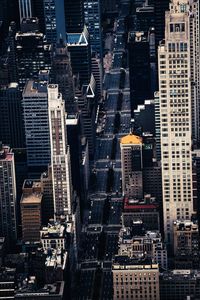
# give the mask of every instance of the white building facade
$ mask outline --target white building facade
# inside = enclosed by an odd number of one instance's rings
[[[53,188],[54,210],[55,216],[65,215],[71,218],[72,210],[72,184],[71,173],[70,152],[69,147],[67,144],[67,138],[65,120],[65,104],[62,98],[62,96],[58,91],[58,85],[54,84],[48,84],[48,95],[49,117],[50,134],[51,156],[52,174]]]
[[[163,195],[163,209],[165,238],[169,245],[173,243],[173,222],[178,219],[186,220],[190,219],[193,212],[193,191],[192,168],[192,138],[195,134],[196,121],[193,125],[194,115],[197,110],[192,108],[197,105],[195,99],[193,84],[191,80],[192,76],[195,76],[193,67],[194,51],[191,44],[193,37],[194,26],[196,17],[197,2],[192,0],[189,1],[185,0],[180,1],[174,0],[170,4],[170,11],[166,12],[165,21],[165,41],[161,42],[158,51],[159,75],[160,136],[161,142],[162,177]]]

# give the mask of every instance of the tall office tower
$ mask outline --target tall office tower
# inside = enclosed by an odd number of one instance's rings
[[[49,130],[48,107],[48,96],[47,91],[48,77],[46,81],[42,80],[35,81],[31,80],[27,82],[23,94],[23,110],[25,130],[26,141],[27,157],[27,162],[28,166],[32,171],[36,171],[41,172],[45,170],[50,162],[50,145]],[[45,74],[42,71],[41,74]]]
[[[31,18],[32,16],[32,5],[31,0],[19,0],[19,7],[20,21],[24,18]]]
[[[132,114],[134,109],[136,109],[138,104],[143,104],[145,99],[151,99],[152,95],[151,94],[151,76],[150,59],[149,36],[143,32],[135,32],[137,33],[129,32],[128,43],[129,66],[130,78],[129,76],[130,83],[131,105]],[[144,88],[145,85],[145,90]]]
[[[16,191],[15,170],[14,155],[8,146],[3,146],[0,142],[0,235],[6,238],[8,245],[11,245],[12,241],[15,241],[17,237],[16,210]]]
[[[65,23],[64,4],[64,0],[43,0],[44,4],[44,8],[45,26],[45,30],[47,41],[50,43],[54,43],[58,42],[61,37],[65,43],[66,39],[66,27]]]
[[[165,41],[161,43],[158,49],[159,77],[159,94],[160,116],[161,151],[162,171],[163,203],[164,230],[166,241],[173,246],[173,222],[177,220],[184,219],[189,220],[193,212],[193,188],[192,165],[192,155],[191,151],[192,145],[192,117],[193,119],[192,109],[195,105],[195,102],[192,85],[191,78],[194,72],[192,59],[193,51],[191,51],[192,45],[189,44],[193,38],[193,18],[196,18],[195,11],[196,13],[197,2],[192,0],[189,2],[185,0],[180,2],[176,0],[173,0],[170,6],[170,11],[166,13]]]
[[[62,215],[66,215],[70,219],[72,211],[72,185],[71,174],[70,151],[69,146],[67,146],[67,141],[65,113],[65,105],[61,95],[58,91],[58,85],[50,84],[48,86],[48,101],[49,121],[50,133],[51,155],[52,176],[53,186],[53,191],[54,209],[55,217]]]
[[[84,27],[84,29],[82,33],[76,33],[68,34],[67,37],[67,44],[68,50],[70,53],[71,63],[73,75],[76,75],[79,79],[80,85],[82,86],[83,84],[88,85],[90,81],[91,75],[91,50],[89,40],[89,35],[88,31],[86,27]]]
[[[130,134],[120,139],[120,143],[121,153],[122,175],[122,188],[123,194],[127,196],[127,197],[131,197],[139,199],[143,198],[143,178],[142,171],[143,167],[142,156],[142,146],[143,148],[142,139],[136,135]]]
[[[65,107],[67,112],[72,112],[76,110],[74,99],[74,84],[72,71],[70,59],[70,55],[67,49],[67,47],[63,42],[61,39],[60,42],[55,47],[53,51],[52,60],[52,72],[53,82],[57,83],[59,87],[59,91],[62,95],[63,99],[65,102]]]
[[[22,228],[22,238],[24,242],[29,242],[40,241],[40,230],[42,223],[42,208],[41,210],[42,204],[42,197],[43,199],[41,182],[39,181],[25,180],[25,181],[22,188],[23,193],[22,196],[20,203],[21,212]]]
[[[90,39],[91,47],[92,52],[97,52],[102,58],[102,37],[101,18],[101,9],[100,0],[83,0],[84,2],[84,11],[85,23],[88,29],[90,35]]]
[[[65,13],[66,31],[68,33],[79,33],[83,31],[84,25],[84,13],[83,0],[65,0],[65,4],[64,2],[65,8]]]
[[[19,86],[22,91],[27,80],[30,79],[37,78],[39,70],[49,70],[51,67],[51,45],[47,44],[42,33],[38,32],[25,32],[27,33],[18,32],[15,37],[16,43],[17,68],[19,80]]]
[[[11,83],[10,85],[5,87],[0,90],[0,118],[1,122],[0,131],[0,140],[5,144],[9,145],[13,148],[24,148],[24,138],[25,140],[24,131],[23,117],[22,108],[22,95],[20,91],[17,83]]]

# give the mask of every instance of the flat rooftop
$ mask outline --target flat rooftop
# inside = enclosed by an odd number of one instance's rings
[[[87,45],[87,40],[84,34],[82,33],[72,33],[70,34],[71,33],[67,34],[67,44],[68,46],[73,45]]]
[[[42,198],[42,194],[40,193],[34,193],[29,195],[23,196],[22,196],[21,200],[21,204],[41,204]]]

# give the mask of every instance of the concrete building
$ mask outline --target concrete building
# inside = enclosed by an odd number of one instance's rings
[[[40,230],[42,223],[42,189],[40,181],[25,180],[24,184],[22,189],[23,191],[22,197],[20,203],[21,212],[22,230],[22,238],[24,242],[32,242],[39,241],[40,239]]]
[[[195,19],[197,22],[197,12],[198,6],[197,1],[181,1],[173,0],[170,4],[170,11],[166,13],[165,20],[165,40],[160,45],[158,49],[159,71],[159,94],[160,116],[161,153],[162,169],[163,203],[164,228],[165,238],[169,245],[173,245],[173,222],[178,219],[189,220],[194,211],[193,206],[193,188],[192,165],[192,155],[191,151],[192,145],[192,135],[196,137],[195,130],[198,108],[196,104],[197,99],[191,79],[193,75],[194,62],[193,59],[195,47],[192,46],[191,41],[198,43],[195,39],[194,30]],[[195,126],[191,123],[195,121]]]
[[[16,209],[16,187],[15,168],[14,155],[8,146],[3,146],[0,142],[0,236],[6,238],[7,245],[11,246],[13,242],[17,239],[17,230]]]
[[[48,78],[48,72],[46,73],[47,77],[45,81],[43,77],[44,72],[40,72],[42,80],[36,81],[32,80],[28,81],[25,87],[23,94],[23,99],[22,103],[23,107],[23,112],[25,128],[26,143],[27,155],[27,163],[30,168],[42,171],[46,170],[47,167],[50,162],[50,142],[49,131],[48,108],[48,96],[47,92]]]
[[[175,267],[178,269],[188,269],[190,268],[194,269],[198,269],[199,267],[199,258],[200,254],[199,249],[199,233],[198,224],[197,222],[189,221],[177,221],[175,222],[174,223],[174,251]]]
[[[67,218],[71,218],[72,210],[72,185],[71,172],[70,151],[69,146],[67,146],[66,120],[65,111],[65,104],[62,98],[62,96],[58,91],[58,85],[54,84],[48,84],[48,105],[49,121],[50,133],[51,155],[52,177],[53,185],[53,189],[54,211],[55,216],[64,215],[69,217]]]
[[[58,222],[58,223],[50,221],[47,226],[48,227],[43,227],[40,232],[40,239],[42,244],[43,250],[53,249],[57,249],[66,250],[66,246],[67,230],[66,226],[63,225]]]
[[[152,263],[152,260],[130,258],[126,256],[115,256],[112,266],[113,282],[113,299],[134,299],[145,300],[143,299],[151,300],[149,299],[160,300],[159,289],[159,271],[158,264]]]
[[[66,28],[65,21],[64,4],[64,0],[43,0],[44,6],[45,31],[47,40],[50,43],[56,43],[58,42],[61,37],[65,43],[66,39]]]
[[[143,169],[142,160],[142,146],[143,146],[141,137],[131,134],[121,138],[120,143],[121,153],[122,175],[122,187],[123,195],[126,195],[127,197],[131,197],[139,199],[143,198],[143,188],[142,167]]]

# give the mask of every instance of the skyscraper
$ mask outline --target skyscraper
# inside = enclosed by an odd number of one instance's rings
[[[89,35],[88,31],[86,27],[84,27],[84,29],[82,33],[76,33],[68,34],[67,37],[67,44],[68,50],[70,53],[71,62],[72,70],[73,74],[77,76],[79,79],[80,85],[84,84],[87,85],[89,84],[91,75],[91,50],[89,40]]]
[[[15,37],[16,45],[16,50],[15,48],[17,60],[16,65],[11,66],[11,71],[17,67],[17,69],[19,80],[19,85],[22,91],[24,87],[27,80],[30,79],[37,78],[39,70],[49,70],[51,63],[51,45],[47,44],[42,33],[38,32],[18,32]]]
[[[27,152],[27,163],[29,167],[38,171],[44,171],[47,167],[50,162],[50,145],[49,130],[48,107],[48,102],[47,87],[48,81],[40,80],[42,81],[36,81],[30,80],[25,87],[23,94],[23,111],[25,127],[26,144]],[[45,73],[42,71],[41,75]]]
[[[32,11],[31,0],[19,0],[19,7],[20,21],[24,18],[31,18],[32,16]]]
[[[143,104],[145,99],[150,99],[152,95],[151,94],[151,74],[150,61],[149,40],[149,36],[143,32],[130,32],[128,38],[128,48],[129,62],[130,78],[129,76],[130,83],[131,105],[131,109],[132,111],[137,108],[137,105]]]
[[[84,15],[83,4],[83,0],[65,0],[65,13],[66,31],[68,33],[78,33],[82,32],[84,25]]]
[[[45,29],[47,41],[51,43],[57,43],[61,37],[65,42],[66,38],[66,27],[65,23],[64,4],[64,0],[43,0],[44,2],[44,9],[45,25]]]
[[[90,35],[90,39],[92,52],[96,52],[102,56],[102,38],[101,19],[101,9],[100,0],[84,0],[84,11],[85,23],[88,29]]]
[[[62,98],[62,96],[58,91],[58,85],[54,84],[48,84],[48,104],[49,118],[50,134],[51,154],[52,176],[53,186],[53,190],[54,210],[55,216],[66,215],[70,219],[72,211],[72,185],[71,174],[70,151],[69,146],[67,146],[67,140],[65,114],[65,104]]]
[[[75,111],[74,94],[74,86],[72,70],[71,66],[70,55],[68,51],[67,47],[63,42],[61,39],[60,41],[55,47],[53,52],[52,61],[52,68],[53,82],[57,83],[59,87],[59,91],[62,95],[65,102],[65,107],[67,112],[71,112]]]
[[[165,26],[165,40],[160,45],[158,49],[159,75],[159,95],[160,117],[161,150],[162,172],[163,200],[164,231],[166,240],[169,244],[173,244],[173,222],[177,220],[186,220],[190,219],[193,212],[193,189],[192,166],[192,155],[191,151],[192,145],[192,119],[195,117],[193,113],[196,102],[191,80],[194,70],[194,66],[192,60],[194,53],[193,45],[196,41],[190,42],[196,37],[193,37],[194,26],[197,15],[198,3],[194,0],[189,1],[183,0],[184,1],[173,0],[170,6],[170,11],[166,13]]]
[[[15,172],[14,155],[8,146],[3,146],[0,142],[0,235],[6,238],[8,245],[12,245],[10,244],[17,239],[16,210],[16,189]]]
[[[13,148],[24,148],[24,127],[22,115],[22,95],[20,91],[19,92],[19,87],[17,83],[11,83],[10,85],[5,87],[0,90],[0,118],[1,122],[0,131],[0,139],[4,144],[8,144]]]

